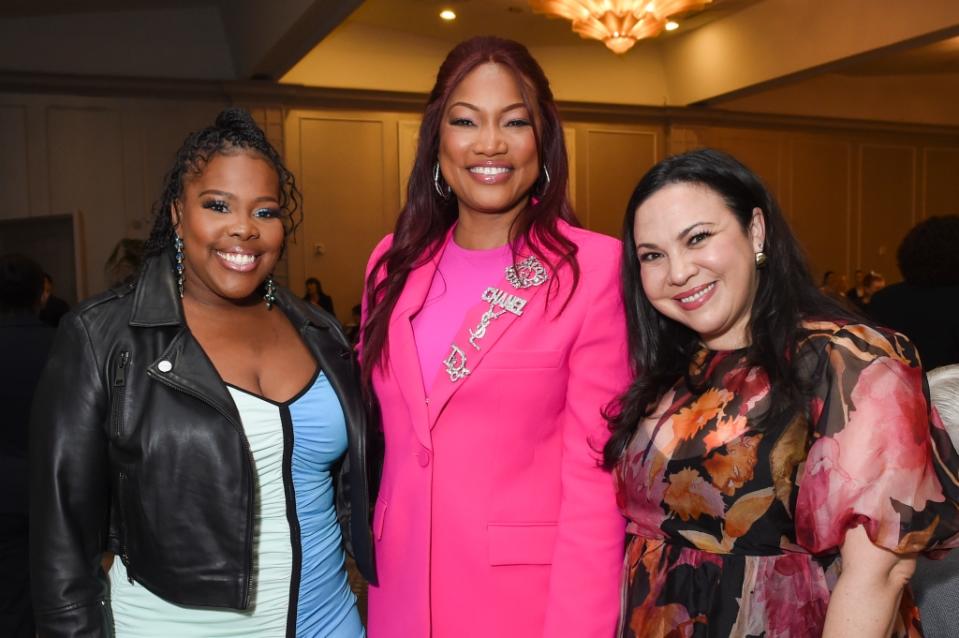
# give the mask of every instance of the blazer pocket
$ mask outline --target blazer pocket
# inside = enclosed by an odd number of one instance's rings
[[[375,540],[379,541],[382,537],[384,525],[384,521],[388,505],[386,501],[378,497],[375,504],[373,519],[373,528]]]
[[[556,368],[560,366],[564,353],[560,350],[542,350],[538,351],[516,350],[495,350],[487,353],[483,361],[483,366],[488,368],[505,369],[548,368]]]
[[[490,565],[494,566],[527,564],[532,565],[548,565],[552,563],[557,533],[557,525],[553,523],[512,523],[508,524],[488,524],[489,559]]]

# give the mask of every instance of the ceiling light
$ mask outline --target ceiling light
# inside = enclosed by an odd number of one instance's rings
[[[671,21],[667,21],[664,27],[666,31],[673,31],[679,28],[679,23],[675,21],[669,20]]]
[[[701,8],[713,0],[529,0],[529,4],[535,12],[572,21],[572,30],[584,38],[590,38],[602,41],[609,49],[618,54],[626,53],[639,39],[656,36],[665,29],[672,30],[678,27],[678,23],[666,21],[672,16]]]
[[[451,21],[456,19],[456,14],[453,10],[449,9],[445,9],[440,12],[439,17],[446,21]]]

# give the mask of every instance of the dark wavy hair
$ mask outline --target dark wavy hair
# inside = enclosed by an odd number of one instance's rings
[[[897,253],[898,266],[907,283],[923,287],[959,285],[959,215],[948,215],[931,217],[914,226],[907,234],[899,246]]]
[[[749,322],[750,342],[746,355],[749,363],[765,370],[771,385],[770,410],[765,416],[782,414],[796,408],[809,391],[801,381],[791,360],[800,332],[800,321],[807,317],[832,318],[853,321],[861,320],[820,292],[810,274],[805,257],[774,198],[756,175],[733,157],[717,150],[701,149],[665,159],[652,168],[639,182],[628,203],[623,227],[624,245],[622,272],[631,366],[634,379],[627,391],[605,410],[612,434],[604,449],[604,467],[613,469],[642,419],[650,415],[665,392],[680,379],[687,378],[690,361],[702,346],[699,336],[689,328],[659,313],[646,297],[642,286],[634,232],[635,211],[653,194],[671,184],[691,184],[706,188],[720,196],[746,233],[755,207],[762,210],[765,226],[764,250],[767,260],[761,272]]]
[[[457,219],[458,211],[455,194],[443,199],[434,191],[433,168],[439,153],[441,123],[450,94],[472,70],[485,63],[498,63],[516,76],[524,102],[530,113],[538,115],[534,132],[540,163],[548,167],[549,181],[542,174],[530,191],[540,200],[536,205],[528,203],[514,222],[511,237],[525,239],[531,251],[555,273],[565,264],[570,264],[574,290],[580,277],[575,245],[560,233],[556,224],[560,219],[578,227],[567,193],[568,162],[560,119],[547,78],[539,65],[522,43],[486,35],[470,39],[455,46],[442,63],[425,108],[419,132],[417,152],[407,188],[407,201],[398,218],[391,247],[377,260],[367,278],[365,300],[367,319],[363,329],[364,354],[363,379],[368,389],[373,367],[386,364],[389,319],[412,269],[436,255],[448,230]],[[558,280],[554,275],[550,285],[554,291]],[[547,253],[560,256],[558,264]]]
[[[170,211],[179,201],[183,194],[184,180],[199,174],[214,155],[253,152],[263,157],[276,171],[280,184],[279,201],[286,237],[291,236],[302,216],[301,209],[302,197],[296,186],[293,174],[287,169],[280,156],[246,110],[238,107],[230,107],[220,112],[211,126],[189,134],[178,151],[173,166],[165,176],[161,195],[153,207],[153,226],[145,247],[146,257],[163,252],[171,245],[175,227],[171,219]]]

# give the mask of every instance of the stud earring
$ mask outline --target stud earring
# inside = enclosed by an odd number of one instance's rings
[[[452,189],[446,184],[445,192],[440,182],[442,178],[438,161],[434,163],[433,174],[434,189],[443,200],[449,198]]]
[[[754,254],[755,259],[756,269],[762,269],[767,261],[767,255],[761,250]]]
[[[266,279],[264,283],[265,287],[265,293],[263,296],[267,309],[268,310],[272,310],[273,305],[277,302],[276,293],[277,288],[271,273]]]
[[[184,293],[184,243],[181,237],[175,234],[173,240],[175,252],[175,262],[174,273],[176,277],[179,296],[182,300]]]

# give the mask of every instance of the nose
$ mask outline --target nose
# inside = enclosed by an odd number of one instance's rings
[[[474,151],[479,154],[488,156],[502,154],[506,152],[506,141],[498,125],[483,125],[479,131],[474,146]]]
[[[257,238],[260,234],[258,224],[251,214],[237,213],[231,221],[228,231],[230,236],[242,240],[248,240]]]
[[[696,273],[697,269],[695,263],[690,259],[681,250],[675,254],[670,256],[669,261],[669,270],[668,274],[670,284],[677,286],[681,286],[687,283]]]

